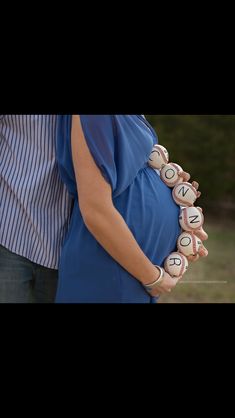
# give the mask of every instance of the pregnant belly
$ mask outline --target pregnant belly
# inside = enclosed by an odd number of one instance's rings
[[[122,215],[132,232],[140,246],[147,256],[156,264],[162,264],[167,256],[176,249],[177,240],[181,230],[179,224],[179,214],[180,208],[175,203],[172,197],[172,191],[162,181],[157,173],[152,169],[148,167],[140,171],[132,185],[120,196],[115,199],[114,203],[116,207]]]

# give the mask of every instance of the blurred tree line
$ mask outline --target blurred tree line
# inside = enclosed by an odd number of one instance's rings
[[[234,216],[235,212],[235,115],[146,115],[147,119],[152,123],[158,135],[159,143],[167,148],[170,154],[170,161],[175,162],[183,166],[184,170],[190,172],[192,179],[197,180],[200,184],[200,189],[203,194],[197,204],[203,206],[212,213],[219,213],[222,215]]]

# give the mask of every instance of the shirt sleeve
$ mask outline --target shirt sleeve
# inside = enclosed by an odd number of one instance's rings
[[[112,189],[112,193],[114,198],[124,192],[135,179],[138,173],[146,164],[149,158],[155,140],[152,133],[147,128],[142,126],[142,123],[136,123],[135,119],[131,116],[125,115],[80,115],[81,124],[86,141],[92,155],[103,176],[110,185]]]
[[[115,194],[117,187],[117,169],[116,164],[115,157],[117,150],[117,139],[115,136],[115,128],[114,121],[112,115],[80,115],[81,124],[86,141],[90,151],[95,161],[103,176],[110,185],[112,189],[113,194]]]

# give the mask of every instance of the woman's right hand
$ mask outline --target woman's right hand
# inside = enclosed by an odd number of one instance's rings
[[[182,278],[182,276],[173,278],[164,270],[164,272],[163,281],[156,286],[149,294],[154,297],[157,297],[163,294],[170,293],[175,287]]]

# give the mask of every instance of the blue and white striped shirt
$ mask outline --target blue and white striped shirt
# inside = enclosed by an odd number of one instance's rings
[[[12,252],[22,256],[40,265],[50,268],[58,269],[60,253],[63,241],[68,228],[71,210],[72,200],[60,178],[56,161],[55,142],[57,119],[57,115],[0,115],[0,244]]]

